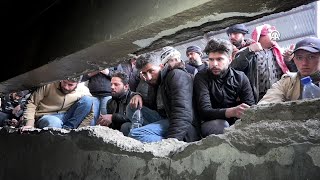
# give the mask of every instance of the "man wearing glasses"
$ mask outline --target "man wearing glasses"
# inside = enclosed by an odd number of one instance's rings
[[[194,116],[192,95],[193,93],[193,83],[192,76],[188,73],[186,71],[181,60],[179,51],[171,47],[165,47],[161,53],[160,58],[153,53],[149,53],[142,55],[137,59],[136,66],[140,72],[143,79],[151,86],[155,89],[154,97],[148,97],[153,99],[156,106],[155,111],[144,106],[142,98],[140,95],[133,96],[127,109],[127,116],[131,119],[133,112],[138,108],[142,109],[141,110],[144,121],[143,126],[139,128],[131,129],[129,136],[142,142],[156,142],[166,138],[174,138],[181,141],[191,142],[199,139],[199,134],[195,127],[197,125]]]
[[[281,79],[274,84],[272,86],[267,92],[266,95],[257,103],[260,104],[275,103],[288,101],[301,99],[302,88],[301,84],[300,79],[307,76],[310,76],[314,84],[319,85],[320,79],[320,38],[308,37],[296,43],[293,53],[294,55],[293,60],[297,67],[298,71],[297,73],[290,73],[283,75]]]

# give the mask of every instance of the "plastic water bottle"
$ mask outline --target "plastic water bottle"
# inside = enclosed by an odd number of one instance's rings
[[[312,83],[312,79],[308,76],[303,78],[302,77],[301,81],[303,85],[302,95],[302,99],[309,99],[320,98],[320,87],[319,87]]]
[[[141,127],[143,123],[143,119],[142,114],[140,109],[137,109],[134,113],[132,117],[132,122],[131,129],[137,128]]]

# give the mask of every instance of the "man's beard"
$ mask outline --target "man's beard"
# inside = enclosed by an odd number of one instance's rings
[[[228,69],[229,68],[220,70],[220,73],[218,74],[217,75],[212,73],[214,78],[219,78],[223,77],[226,73]],[[210,68],[211,72],[213,69],[214,68]]]
[[[238,48],[239,49],[242,45],[242,40],[238,40],[240,41],[232,41],[232,44]]]
[[[116,92],[111,92],[112,98],[116,99],[120,99],[126,92],[126,90],[124,89],[120,90],[122,91]]]
[[[190,57],[189,62],[191,65],[200,66],[202,63],[201,59],[200,61],[199,61],[195,59],[191,58]]]
[[[61,84],[60,86],[60,90],[64,95],[65,93],[65,95],[70,93],[76,89],[77,87],[77,85],[74,89],[70,90],[67,90],[61,87]]]

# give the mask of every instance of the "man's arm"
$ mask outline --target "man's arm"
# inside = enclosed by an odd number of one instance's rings
[[[252,61],[252,60],[255,55],[255,53],[250,51],[249,48],[250,47],[247,47],[238,52],[235,56],[235,57],[231,63],[230,66],[237,70],[244,71],[248,66],[250,61]]]
[[[250,105],[250,106],[256,104],[251,85],[247,76],[243,73],[240,75],[242,76],[241,79],[242,80],[239,95],[240,101],[243,103]]]
[[[169,125],[168,132],[166,138],[175,138],[179,140],[183,140],[189,128],[192,124],[193,116],[192,95],[193,91],[193,82],[191,76],[186,72],[176,69],[171,71],[170,71],[165,80],[168,82],[168,87],[167,91],[169,96],[171,96],[166,99],[170,99],[170,107],[167,108],[171,109],[169,115],[168,113],[169,119]]]
[[[286,78],[291,78],[286,75],[283,75],[283,76],[280,80],[273,84],[271,88],[269,89],[268,90],[261,100],[258,103],[258,105],[261,104],[275,103],[284,102],[285,100],[285,93],[287,89],[285,88],[287,83],[286,82]]]
[[[25,126],[27,126],[34,127],[35,123],[35,115],[37,107],[41,100],[45,97],[45,93],[49,85],[45,85],[45,86],[40,87],[30,95],[29,99],[27,100],[26,107],[24,112],[23,117],[26,122]]]
[[[255,57],[255,52],[257,52],[263,50],[263,49],[260,43],[258,42],[256,42],[251,44],[248,46],[249,47],[243,48],[235,55],[235,57],[230,66],[237,70],[243,71],[247,68],[249,64]]]

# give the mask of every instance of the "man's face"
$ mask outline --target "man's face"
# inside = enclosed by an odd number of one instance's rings
[[[202,63],[201,57],[200,54],[199,54],[196,52],[188,52],[187,55],[188,59],[189,57],[189,62],[192,64],[201,65]]]
[[[61,81],[60,84],[61,92],[65,94],[68,94],[75,90],[77,87],[78,83],[76,82],[65,80]]]
[[[168,60],[166,64],[167,64],[172,68],[176,66],[176,64],[180,63],[182,61],[177,59],[177,58],[172,58]]]
[[[210,52],[208,58],[209,56],[209,67],[211,71],[214,75],[219,75],[225,71],[226,70],[227,70],[231,61],[231,57],[228,57],[226,54],[218,52]]]
[[[156,85],[159,77],[160,75],[161,67],[156,65],[154,65],[150,63],[148,63],[148,64],[144,66],[141,70],[141,75],[148,84],[152,85]]]
[[[116,98],[121,96],[128,91],[129,86],[127,85],[129,84],[125,85],[124,85],[121,79],[122,78],[116,77],[112,77],[111,82],[111,91],[112,97]]]
[[[231,43],[237,47],[240,47],[242,43],[244,40],[244,34],[238,32],[234,32],[230,34],[229,35],[229,39]]]
[[[11,95],[13,100],[19,100],[21,97],[16,93],[18,92],[13,92]]]
[[[313,53],[303,50],[297,50],[294,54],[294,61],[299,71],[302,76],[308,76],[320,70],[320,53]]]
[[[259,39],[259,43],[261,44],[262,48],[267,49],[273,47],[273,46],[275,42],[276,41],[273,41],[271,37],[271,33],[266,34],[268,35],[261,35]]]
[[[134,58],[133,57],[130,61],[132,67],[135,68],[136,66],[136,59]]]

